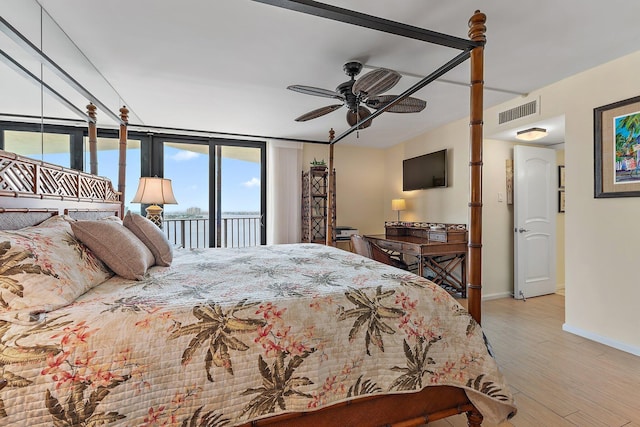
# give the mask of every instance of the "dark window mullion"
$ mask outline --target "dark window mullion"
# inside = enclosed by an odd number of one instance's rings
[[[75,129],[69,132],[70,140],[70,167],[75,170],[84,171],[84,142],[85,132],[81,129]]]

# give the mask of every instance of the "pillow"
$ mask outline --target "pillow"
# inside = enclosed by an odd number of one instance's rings
[[[69,223],[60,216],[56,215],[36,226],[10,231],[0,231],[0,320],[26,322],[38,320],[40,314],[68,305],[88,290],[110,278],[113,274],[94,253],[74,237]]]
[[[115,222],[119,224],[123,224],[123,220],[120,217],[113,215],[105,217],[99,219],[99,220],[106,221],[111,221]]]
[[[81,220],[70,223],[76,238],[85,244],[109,267],[118,275],[124,278],[142,280],[148,268],[154,265],[154,256],[145,245],[127,228],[115,221],[94,220],[90,221]]]
[[[95,219],[96,220],[114,221],[120,224],[124,223],[120,217],[113,215],[112,215],[104,217]],[[78,219],[73,217],[69,215],[62,215],[62,216],[66,221],[70,222],[74,222],[80,220],[95,220],[91,218],[82,218]]]
[[[155,260],[155,264],[162,266],[170,266],[173,258],[173,252],[172,247],[168,239],[159,227],[154,224],[153,222],[142,216],[128,211],[123,221],[123,225],[130,230],[147,246],[154,256]]]

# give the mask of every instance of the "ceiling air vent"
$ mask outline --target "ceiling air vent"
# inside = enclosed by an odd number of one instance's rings
[[[521,105],[499,113],[499,124],[502,124],[508,122],[527,116],[537,113],[537,100],[535,100]]]

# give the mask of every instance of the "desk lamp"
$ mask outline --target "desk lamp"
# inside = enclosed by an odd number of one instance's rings
[[[163,221],[162,214],[163,208],[157,205],[163,204],[177,204],[172,188],[171,180],[157,177],[141,177],[137,191],[131,202],[135,203],[150,204],[146,209],[147,215],[146,217],[160,228],[163,229]]]
[[[391,209],[398,212],[398,220],[396,221],[400,222],[400,211],[406,210],[406,204],[404,199],[393,199],[392,201],[392,205]]]

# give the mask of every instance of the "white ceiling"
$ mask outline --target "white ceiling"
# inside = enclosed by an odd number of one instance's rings
[[[334,103],[331,99],[306,95],[285,90],[291,84],[309,85],[332,90],[347,78],[341,67],[347,60],[358,59],[368,67],[387,67],[407,74],[389,94],[398,94],[456,55],[458,51],[246,0],[112,0],[99,2],[83,0],[37,0],[121,96],[115,103],[125,103],[132,111],[133,121],[147,125],[310,140],[326,141],[331,127],[339,134],[347,128],[344,108],[305,123],[294,122],[294,118],[311,110]],[[487,14],[487,43],[485,53],[485,107],[493,106],[638,49],[640,2],[624,0],[543,0],[524,2],[509,0],[395,0],[332,0],[325,3],[432,30],[467,38],[467,21],[477,8]],[[428,101],[425,111],[415,114],[381,114],[369,128],[346,138],[346,143],[375,147],[392,146],[442,124],[468,116],[469,61],[446,75],[445,80],[463,83],[435,82],[413,95]],[[2,16],[26,34],[29,30],[18,27],[16,12],[9,12],[8,4],[21,0],[3,0]]]

